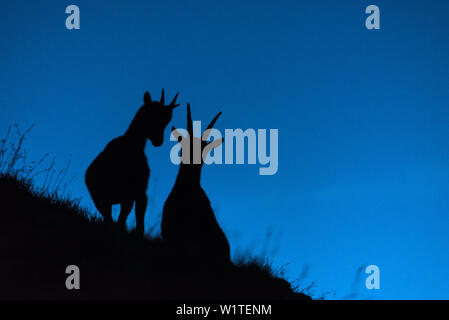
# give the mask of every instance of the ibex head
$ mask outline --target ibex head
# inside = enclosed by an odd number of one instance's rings
[[[165,128],[172,118],[172,113],[173,109],[180,105],[175,103],[179,94],[177,93],[169,105],[165,105],[164,89],[163,88],[160,101],[152,101],[151,98],[150,93],[147,91],[144,96],[144,104],[139,111],[140,115],[141,127],[144,132],[145,136],[151,141],[154,146],[158,146],[162,145],[163,141],[163,137]]]
[[[193,128],[193,124],[190,107],[190,103],[187,103],[187,136],[185,137],[176,129],[172,126],[172,132],[174,136],[181,144],[181,159],[182,164],[202,165],[205,159],[211,150],[219,146],[223,143],[224,139],[222,138],[207,142],[207,140],[217,120],[221,114],[221,111],[213,118],[200,138],[194,137]]]

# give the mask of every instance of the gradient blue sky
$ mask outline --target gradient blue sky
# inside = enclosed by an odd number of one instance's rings
[[[179,90],[182,106],[175,111],[172,125],[185,127],[186,102],[191,102],[194,119],[208,121],[220,110],[224,113],[215,126],[221,130],[228,128],[279,128],[279,172],[273,176],[258,176],[258,165],[206,166],[203,171],[203,186],[210,198],[234,251],[266,252],[278,267],[287,264],[287,275],[292,279],[302,276],[302,286],[316,280],[317,293],[330,291],[328,298],[412,299],[449,298],[449,2],[440,0],[350,1],[126,1],[39,1],[5,0],[0,3],[0,128],[3,133],[9,124],[16,122],[23,128],[37,124],[27,142],[29,158],[37,159],[45,153],[55,156],[61,168],[72,154],[71,174],[77,174],[69,190],[86,205],[92,205],[83,182],[84,170],[109,140],[123,133],[142,102],[143,93],[148,89],[157,98],[164,86],[169,97]],[[159,223],[164,200],[170,191],[178,170],[169,160],[170,142],[166,131],[166,143],[160,148],[146,147],[152,172],[148,192],[150,201],[146,219],[148,227]],[[381,271],[381,289],[373,292],[364,288],[365,275],[359,267],[377,264]],[[365,7],[370,4],[379,5],[381,12],[381,31],[368,31],[365,27]],[[65,28],[65,7],[71,4],[79,5],[81,12],[81,30],[70,31]]]

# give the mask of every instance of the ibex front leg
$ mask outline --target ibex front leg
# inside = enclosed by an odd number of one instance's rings
[[[137,234],[143,236],[144,232],[144,221],[145,213],[147,205],[147,198],[146,194],[143,194],[136,199],[136,205],[135,209],[136,219],[136,230]]]

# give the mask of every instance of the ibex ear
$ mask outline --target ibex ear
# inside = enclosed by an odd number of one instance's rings
[[[165,104],[165,98],[164,89],[163,87],[161,95],[160,104],[163,105]]]
[[[147,105],[151,104],[151,97],[149,92],[147,90],[144,95],[144,104]]]

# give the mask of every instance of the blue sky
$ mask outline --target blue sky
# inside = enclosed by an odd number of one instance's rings
[[[225,165],[204,167],[202,183],[235,252],[249,250],[255,254],[265,252],[273,259],[275,266],[286,265],[287,274],[292,280],[303,275],[302,285],[316,281],[317,293],[331,291],[327,298],[412,299],[449,299],[449,60],[449,2],[439,0],[431,1],[265,1],[61,1],[1,1],[0,38],[0,128],[5,132],[9,124],[16,122],[23,128],[36,124],[26,144],[30,159],[37,159],[45,153],[55,156],[61,168],[72,154],[71,174],[78,174],[68,190],[85,205],[92,206],[82,178],[89,163],[113,137],[123,134],[142,102],[143,93],[148,89],[157,98],[163,86],[169,98],[179,91],[182,105],[174,113],[172,125],[185,127],[186,102],[190,102],[194,119],[207,122],[219,111],[224,111],[215,128],[250,128],[279,129],[279,170],[275,176],[259,176],[258,165]],[[148,193],[150,200],[146,218],[147,226],[159,224],[164,201],[170,191],[178,170],[169,160],[170,143],[167,130],[165,144],[161,148],[147,147],[151,173]],[[359,268],[370,264],[378,265],[381,273],[381,290],[369,291],[363,287],[366,275]],[[365,7],[371,4],[379,5],[381,13],[381,31],[365,29]],[[81,30],[65,29],[65,7],[71,4],[79,5],[81,13]]]

